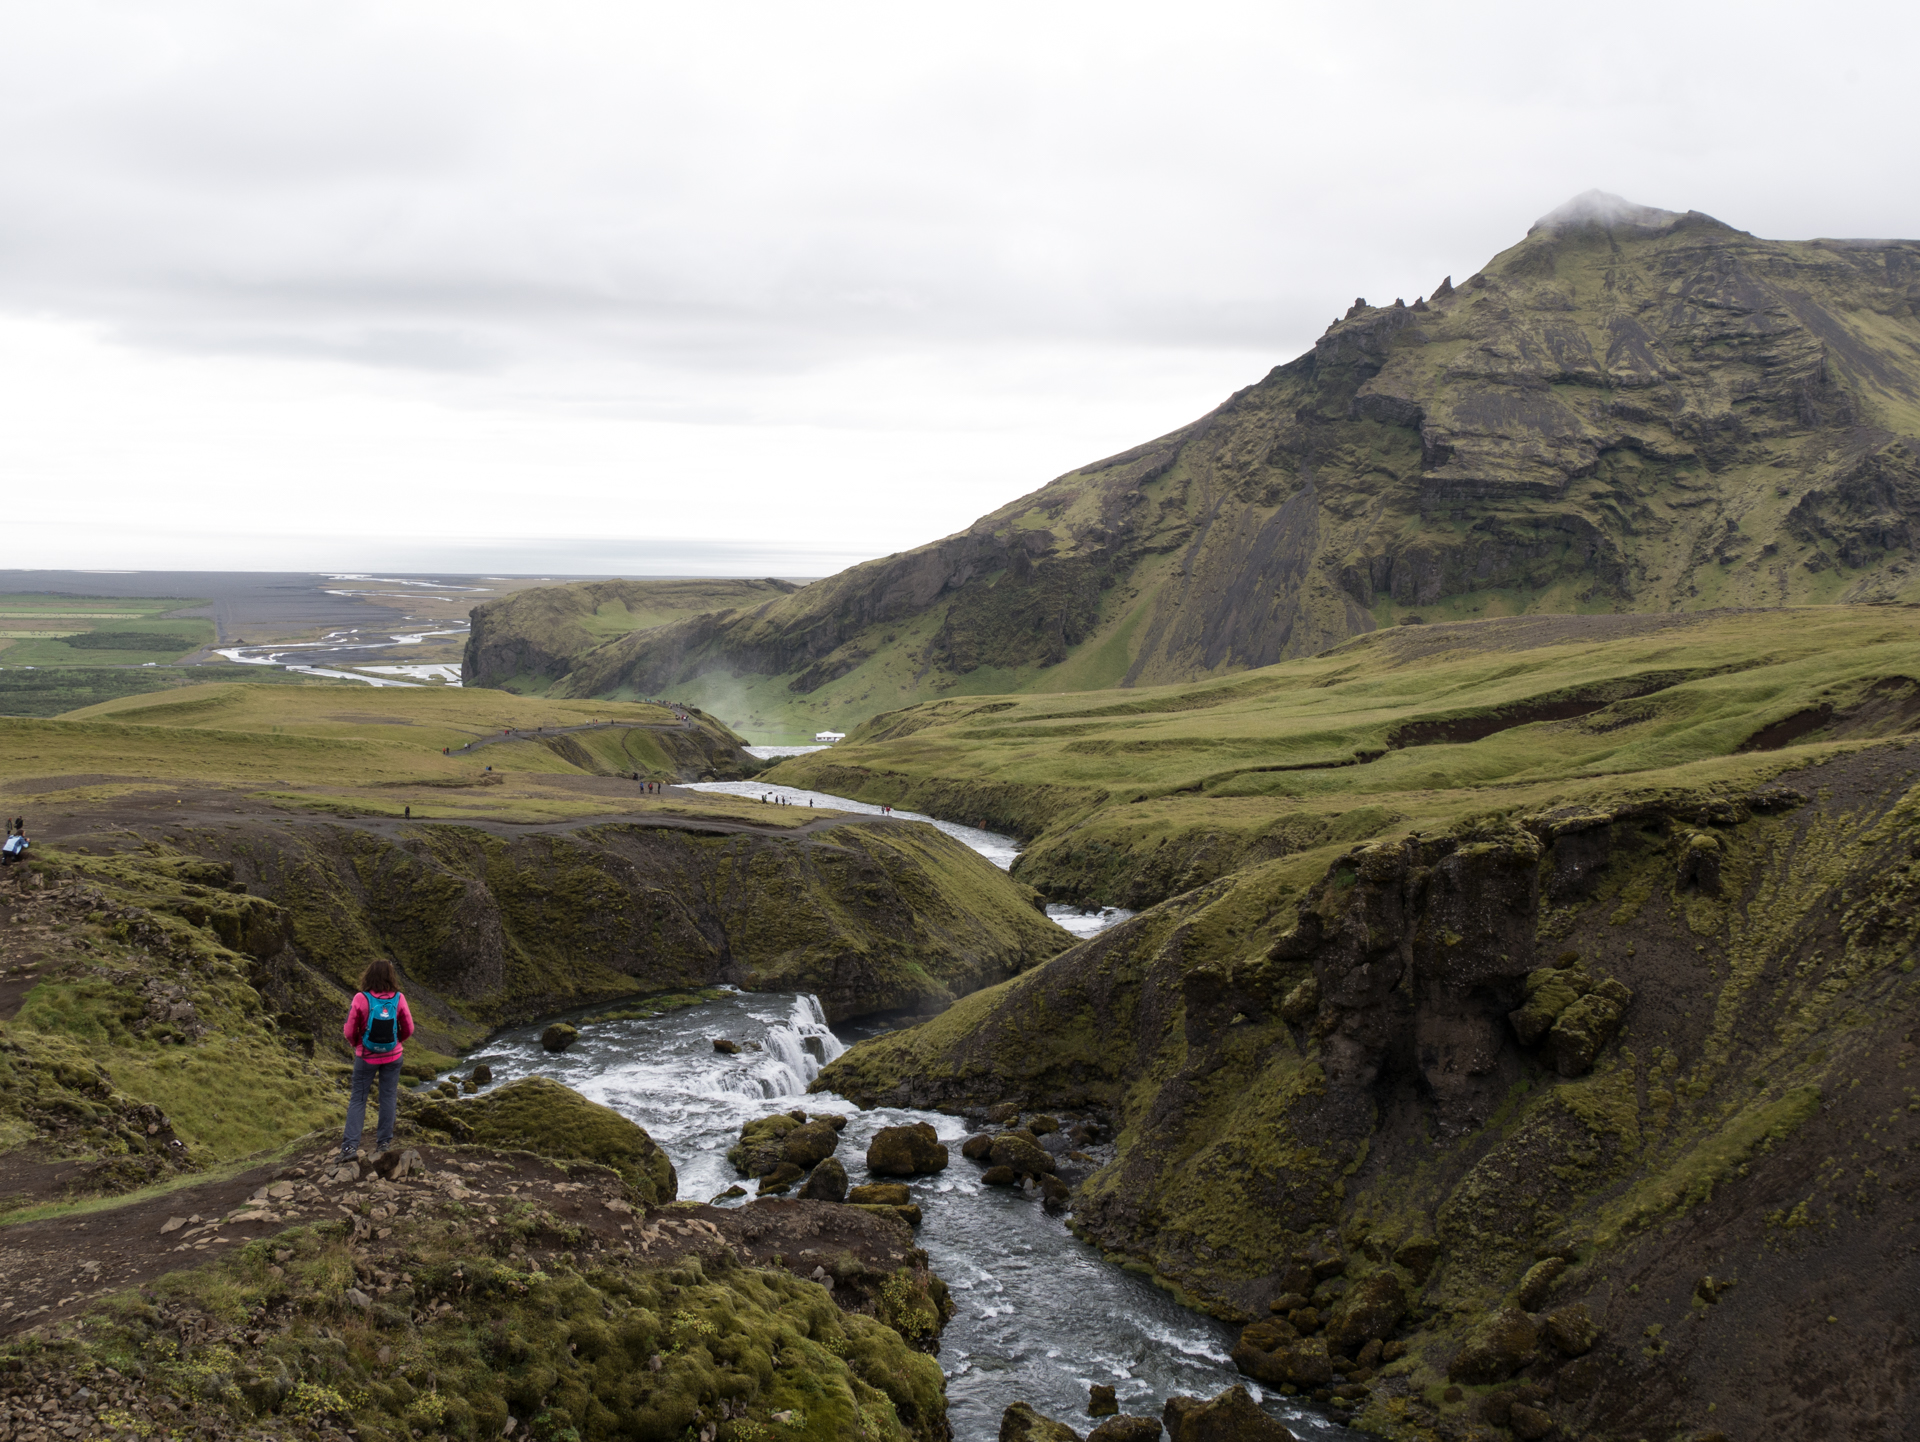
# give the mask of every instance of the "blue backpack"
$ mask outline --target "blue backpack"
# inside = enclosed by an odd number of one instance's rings
[[[399,994],[383,999],[362,992],[368,1003],[367,1023],[362,1040],[362,1047],[369,1052],[391,1052],[399,1045],[398,1029]]]

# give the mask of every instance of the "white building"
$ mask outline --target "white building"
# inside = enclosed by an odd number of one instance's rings
[[[831,731],[823,731],[815,734],[814,740],[823,745],[830,745],[844,739],[846,733]]]

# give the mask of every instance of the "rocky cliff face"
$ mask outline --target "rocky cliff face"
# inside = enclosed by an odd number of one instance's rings
[[[912,1031],[864,1044],[832,1066],[818,1084],[875,1103],[1101,1111],[1119,1132],[1118,1156],[1074,1197],[1074,1227],[1108,1253],[1142,1266],[1195,1304],[1249,1325],[1235,1360],[1260,1381],[1333,1395],[1387,1437],[1469,1436],[1486,1423],[1604,1439],[1681,1435],[1900,1435],[1911,1425],[1910,1294],[1920,1262],[1903,1231],[1920,1185],[1914,1092],[1913,773],[1902,742],[1836,757],[1741,793],[1653,790],[1356,847],[1310,876],[1293,859],[1252,866],[1175,898]]]
[[[797,836],[622,824],[508,838],[445,825],[389,838],[340,825],[304,829],[248,828],[207,844],[257,898],[270,898],[282,919],[284,940],[259,956],[263,969],[255,984],[283,1011],[311,1017],[319,1036],[368,956],[388,953],[400,963],[419,1022],[442,1051],[471,1041],[493,1026],[635,993],[721,984],[816,993],[832,1019],[896,1009],[938,1010],[959,995],[1004,979],[1055,953],[1071,939],[1036,909],[1032,893],[930,826],[882,821]]]
[[[1920,578],[1912,569],[1920,489],[1920,242],[1763,241],[1699,213],[1673,214],[1586,199],[1549,217],[1479,274],[1409,303],[1355,304],[1305,353],[1182,430],[1064,476],[943,540],[849,570],[783,597],[634,634],[570,655],[560,690],[575,695],[695,694],[770,679],[801,713],[845,719],[950,690],[981,665],[998,668],[999,689],[1070,689],[1176,681],[1312,653],[1384,624],[1541,611],[1624,611],[1917,597]],[[504,666],[476,652],[473,677],[489,685]]]
[[[759,604],[795,592],[795,584],[775,579],[634,581],[618,580],[529,589],[476,608],[462,664],[466,685],[508,685],[517,690],[542,690],[568,672],[579,655],[612,639],[694,616]]]

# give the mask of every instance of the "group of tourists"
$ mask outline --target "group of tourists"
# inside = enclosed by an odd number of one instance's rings
[[[0,843],[0,864],[10,864],[23,859],[30,848],[30,843],[26,835],[24,818],[16,818],[8,822],[7,833],[4,843]]]

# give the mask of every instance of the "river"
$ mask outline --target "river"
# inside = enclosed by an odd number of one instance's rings
[[[957,1308],[938,1353],[948,1378],[949,1414],[956,1442],[994,1442],[1004,1407],[1020,1399],[1086,1433],[1095,1423],[1084,1414],[1090,1383],[1114,1385],[1124,1411],[1158,1416],[1167,1396],[1182,1392],[1209,1397],[1239,1381],[1304,1439],[1359,1439],[1363,1437],[1239,1376],[1228,1359],[1235,1329],[1178,1304],[1141,1276],[1106,1262],[1056,1218],[1015,1191],[980,1185],[980,1168],[958,1156],[967,1127],[954,1117],[902,1109],[861,1110],[834,1094],[804,1095],[822,1066],[872,1030],[858,1024],[829,1029],[813,997],[780,993],[735,993],[718,1001],[643,1021],[585,1022],[572,1049],[556,1057],[539,1048],[539,1024],[501,1033],[470,1059],[489,1064],[500,1081],[533,1074],[551,1076],[633,1118],[666,1150],[678,1169],[681,1198],[706,1200],[741,1182],[724,1156],[745,1121],[796,1106],[850,1117],[838,1154],[855,1185],[872,1179],[863,1166],[867,1143],[880,1127],[914,1121],[930,1122],[949,1145],[953,1160],[946,1172],[911,1183],[925,1218],[917,1239],[950,1287]],[[1005,836],[895,810],[895,817],[929,820],[1004,868],[1019,849]],[[813,792],[731,781],[697,787],[736,794],[781,794],[866,814],[881,808]],[[1087,936],[1131,913],[1049,908]],[[759,1045],[736,1056],[713,1051],[717,1036]]]

